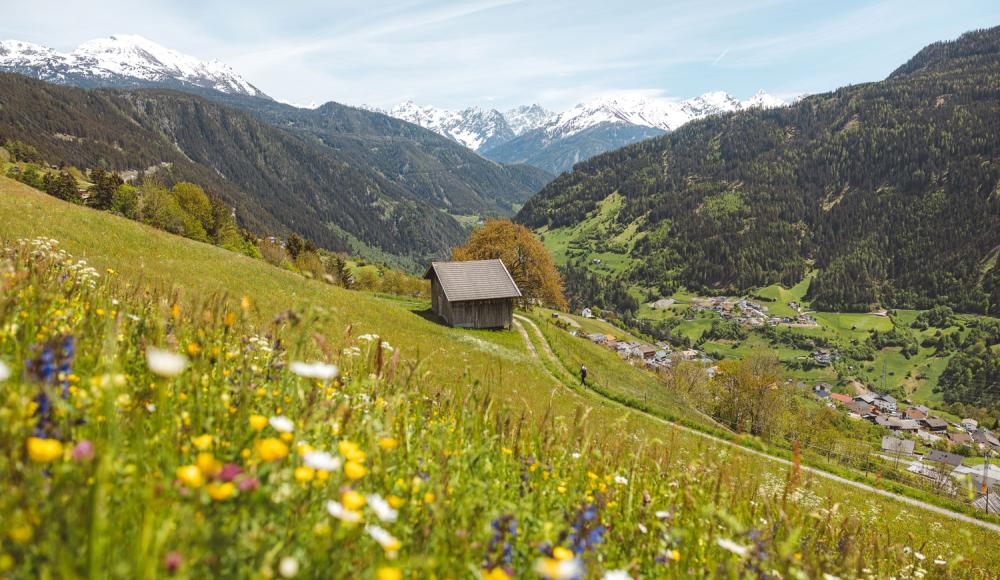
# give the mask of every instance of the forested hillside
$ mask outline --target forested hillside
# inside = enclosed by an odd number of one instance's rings
[[[547,186],[517,216],[521,222],[547,232],[573,226],[594,216],[603,200],[616,192],[625,198],[615,220],[633,236],[626,278],[634,284],[664,291],[682,285],[708,292],[735,292],[776,282],[792,285],[810,268],[819,269],[808,298],[820,309],[865,310],[875,305],[923,308],[941,302],[969,312],[1000,313],[1000,275],[996,267],[1000,238],[1000,28],[970,32],[954,42],[931,45],[884,81],[846,87],[831,93],[812,96],[788,108],[746,111],[692,122],[673,133],[591,159]]]
[[[266,99],[219,93],[206,93],[210,98],[250,112],[265,122],[321,142],[358,167],[369,167],[389,180],[438,208],[457,214],[508,215],[515,213],[526,200],[544,186],[553,177],[541,169],[528,165],[505,165],[487,160],[464,147],[431,131],[383,114],[330,102],[316,109],[298,108]]]

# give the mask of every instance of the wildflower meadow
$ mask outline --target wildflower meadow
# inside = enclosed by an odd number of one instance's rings
[[[712,447],[680,453],[667,442],[593,436],[584,407],[572,421],[558,420],[543,410],[530,417],[495,396],[505,387],[468,372],[453,383],[436,382],[387,335],[320,332],[312,317],[291,310],[261,322],[251,296],[189,295],[125,279],[112,269],[98,271],[60,249],[57,240],[37,239],[6,242],[0,262],[0,577],[65,577],[432,578],[551,578],[776,577],[995,577],[1000,565],[998,551],[956,531],[953,543],[873,525],[891,512],[879,500],[853,507],[820,490],[793,465],[784,478],[758,473],[746,462],[727,473],[725,453]]]

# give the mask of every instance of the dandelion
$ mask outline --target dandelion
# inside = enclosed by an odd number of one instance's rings
[[[748,547],[738,544],[729,539],[717,538],[717,545],[722,548],[742,557],[746,556],[749,550]]]
[[[377,494],[371,494],[366,496],[367,503],[378,518],[384,522],[395,522],[398,517],[398,511],[391,506],[390,503]]]
[[[27,450],[30,460],[36,463],[51,463],[62,457],[63,453],[63,446],[61,442],[55,439],[47,439],[36,437],[30,437],[27,441]]]
[[[574,555],[570,550],[564,547],[559,546],[552,550],[552,554],[555,559],[560,561],[569,560],[573,559]]]
[[[326,509],[330,515],[344,522],[355,523],[361,521],[361,516],[358,512],[349,510],[340,503],[334,500],[329,500],[326,504]]]
[[[204,434],[194,438],[192,441],[196,448],[200,450],[205,450],[211,447],[213,443],[214,439],[212,435],[208,434]]]
[[[561,560],[550,558],[543,558],[536,561],[535,570],[540,576],[554,580],[568,580],[578,578],[583,575],[583,566],[580,560],[576,559]]]
[[[397,567],[389,567],[383,566],[378,569],[376,575],[376,580],[402,580],[402,573]]]
[[[398,441],[394,438],[390,437],[383,437],[379,439],[379,446],[384,450],[391,450],[395,449],[398,445]]]
[[[375,525],[365,525],[365,530],[386,552],[391,553],[396,552],[401,548],[401,542],[385,529]]]
[[[342,494],[341,499],[342,505],[346,508],[353,511],[359,511],[366,503],[366,498],[356,491],[351,490]]]
[[[360,463],[353,461],[349,461],[345,464],[344,469],[345,475],[352,480],[359,480],[367,474],[367,469]]]
[[[9,367],[2,361],[0,361],[0,382],[7,380],[11,375],[11,371]]]
[[[271,462],[280,460],[287,456],[289,452],[288,446],[279,439],[273,438],[267,438],[259,441],[255,444],[255,448],[258,455],[264,462]]]
[[[249,422],[252,428],[256,431],[260,431],[266,427],[268,423],[268,418],[262,415],[253,415],[249,417]]]
[[[176,478],[189,487],[194,488],[202,486],[204,482],[204,477],[200,468],[196,465],[185,465],[176,469]]]
[[[297,481],[305,483],[313,480],[315,476],[315,470],[310,467],[306,466],[299,466],[294,471],[294,476]]]
[[[424,503],[427,504],[431,504],[435,502],[436,497],[434,493],[428,491],[424,494],[423,499]]]
[[[303,461],[306,466],[319,471],[333,472],[338,470],[341,466],[341,461],[333,456],[329,453],[321,451],[313,451],[306,453],[303,457]]]
[[[294,431],[294,425],[293,421],[284,416],[278,415],[276,416],[272,416],[269,420],[269,425],[277,431],[281,433],[290,433]]]
[[[210,477],[213,477],[221,471],[222,465],[211,453],[203,452],[197,455],[195,463],[202,473]]]
[[[336,365],[319,362],[309,363],[294,361],[289,366],[291,372],[301,377],[311,379],[325,381],[335,378],[339,373],[339,369]]]
[[[299,563],[294,557],[286,557],[281,559],[278,569],[281,576],[285,578],[291,578],[296,576],[299,571]]]
[[[147,364],[152,372],[162,377],[170,378],[178,375],[186,369],[189,360],[183,355],[173,352],[152,347],[149,347],[146,352]]]
[[[366,458],[365,452],[361,450],[359,446],[355,443],[345,439],[338,442],[338,450],[347,460],[359,463],[363,463]]]
[[[214,482],[207,485],[205,488],[206,493],[215,501],[223,501],[233,496],[236,492],[236,485],[230,482],[216,483]]]

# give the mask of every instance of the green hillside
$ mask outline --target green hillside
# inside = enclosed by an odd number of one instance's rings
[[[124,91],[57,86],[13,74],[0,74],[0,94],[5,105],[0,111],[0,143],[15,139],[35,147],[44,162],[86,169],[100,167],[165,182],[190,181],[200,185],[234,207],[240,224],[263,236],[297,233],[330,250],[384,252],[417,263],[441,256],[464,237],[464,229],[451,215],[510,215],[549,178],[547,174],[534,168],[505,166],[483,159],[436,134],[384,116],[331,103],[312,112],[256,98],[227,102],[246,111],[197,95],[159,90]]]
[[[590,159],[550,183],[519,212],[517,220],[558,241],[563,253],[586,265],[596,255],[624,270],[623,283],[666,295],[683,286],[704,294],[736,294],[777,283],[791,287],[812,270],[817,271],[807,293],[815,309],[865,312],[874,307],[929,308],[943,303],[965,312],[1000,314],[1000,274],[994,264],[1000,241],[1000,124],[1000,28],[970,32],[953,42],[931,47],[884,81],[849,86],[778,109],[747,111],[691,122],[672,133]],[[628,230],[635,244],[621,248],[611,236]],[[609,200],[617,200],[614,215],[608,218]]]
[[[529,316],[521,332],[477,332],[445,328],[429,319],[426,303],[344,291],[205,244],[178,238],[108,214],[65,203],[0,177],[0,236],[8,246],[0,326],[13,333],[0,336],[0,357],[16,369],[31,355],[30,345],[70,331],[77,337],[79,388],[123,369],[137,379],[91,395],[111,408],[80,407],[84,421],[63,426],[65,437],[93,439],[100,459],[92,466],[103,487],[90,488],[82,478],[88,465],[60,460],[48,447],[29,450],[34,461],[57,461],[48,471],[25,463],[23,449],[33,421],[27,406],[38,386],[15,375],[0,409],[26,419],[4,423],[0,477],[7,502],[0,502],[1,562],[32,574],[110,569],[120,576],[157,575],[172,561],[187,575],[253,575],[276,569],[283,558],[333,575],[361,569],[454,577],[490,567],[491,523],[510,514],[517,520],[510,567],[520,575],[560,555],[553,547],[569,546],[593,574],[619,567],[641,576],[680,577],[692,569],[746,571],[764,560],[785,575],[849,574],[865,566],[876,576],[892,575],[910,565],[937,572],[988,577],[1000,568],[994,533],[810,474],[693,434],[573,386],[572,369],[581,359],[595,368],[595,387],[616,401],[647,399],[654,410],[712,429],[657,384],[600,348],[547,327],[541,317]],[[292,357],[309,359],[367,347],[360,336],[378,334],[402,356],[338,359],[349,375],[332,395],[339,404],[312,406],[308,385],[280,369],[238,379],[255,382],[255,397],[245,397],[227,373],[250,368],[250,360],[208,357],[245,348],[249,334],[270,335]],[[367,451],[366,476],[351,470],[317,478],[296,459],[276,453],[276,430],[256,435],[246,427],[251,413],[286,414],[294,421],[297,438],[319,449],[334,449],[347,438]],[[324,501],[358,502],[346,490],[403,497],[398,522],[380,522],[399,542],[383,539],[382,548],[364,530],[329,517]],[[96,267],[101,283],[94,291],[61,284],[58,267],[9,249],[16,238],[55,238],[63,251]],[[145,344],[179,344],[193,359],[191,373],[178,377],[152,412],[137,403],[153,395],[145,386],[156,381],[141,361]],[[212,472],[213,461],[236,462],[252,472],[261,491],[241,491],[195,478]],[[602,525],[601,544],[573,545],[572,529]],[[403,444],[394,454],[380,452],[378,440],[388,437]],[[217,457],[200,457],[190,442],[204,433],[213,439],[196,439]],[[144,327],[114,314],[121,310],[151,321]],[[358,454],[351,446],[339,447],[345,461]],[[399,379],[377,381],[386,367]],[[873,559],[869,548],[877,542],[884,553]],[[240,313],[231,331],[226,311]],[[594,510],[584,523],[573,517]]]

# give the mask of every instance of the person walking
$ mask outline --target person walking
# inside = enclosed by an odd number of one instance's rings
[[[580,369],[581,385],[585,386],[586,384],[586,380],[588,372],[586,367],[585,365],[581,365]]]

